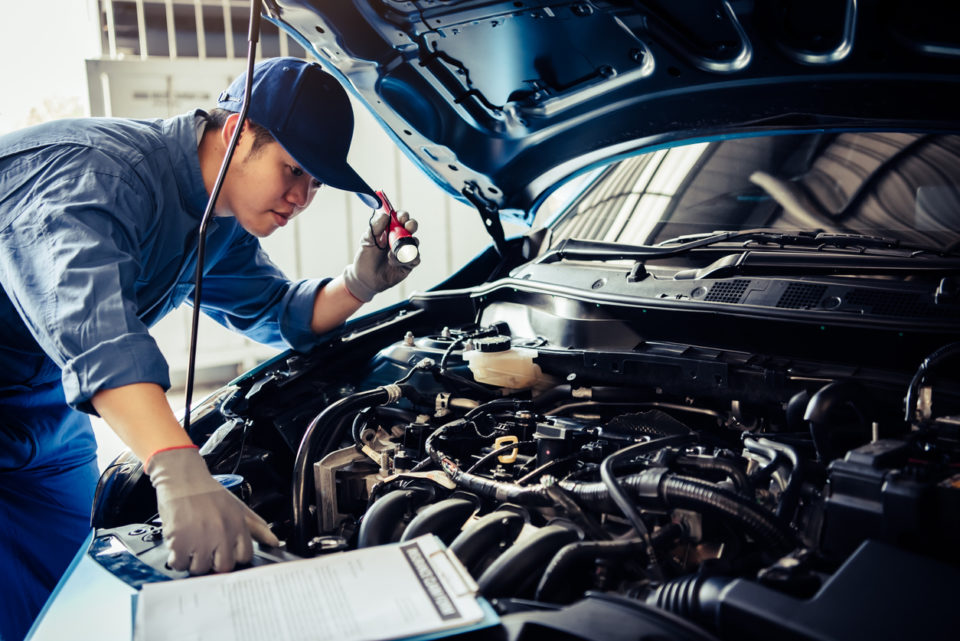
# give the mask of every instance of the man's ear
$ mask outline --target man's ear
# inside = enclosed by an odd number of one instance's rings
[[[220,133],[222,142],[224,147],[228,147],[236,129],[240,121],[240,113],[234,113],[229,116],[226,119]],[[241,130],[241,137],[242,135],[242,128]]]

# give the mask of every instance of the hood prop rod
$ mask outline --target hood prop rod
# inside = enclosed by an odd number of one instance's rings
[[[484,197],[479,186],[472,182],[467,182],[463,189],[462,193],[477,210],[489,235],[493,239],[496,250],[501,257],[506,256],[506,247],[505,233],[499,217],[499,210],[496,204]]]

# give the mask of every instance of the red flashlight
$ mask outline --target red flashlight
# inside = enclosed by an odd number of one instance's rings
[[[418,239],[411,235],[400,222],[396,211],[392,206],[383,191],[377,191],[376,194],[382,204],[383,211],[389,214],[390,218],[388,238],[388,244],[396,259],[402,264],[409,263],[419,258]]]

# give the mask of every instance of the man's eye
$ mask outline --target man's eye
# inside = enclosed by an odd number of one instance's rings
[[[322,182],[317,180],[313,180],[312,182],[312,186],[315,190],[316,189],[320,188],[323,184]]]
[[[293,166],[290,166],[291,171],[294,177],[299,177],[303,175],[304,175],[304,172],[301,168]]]

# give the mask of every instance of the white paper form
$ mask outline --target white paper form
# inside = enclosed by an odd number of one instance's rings
[[[133,641],[308,641],[355,641],[393,639],[422,635],[481,622],[488,615],[476,598],[477,586],[458,560],[432,534],[403,543],[380,546],[306,560],[273,564],[227,574],[192,578],[144,585],[138,598]]]

